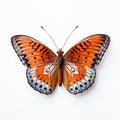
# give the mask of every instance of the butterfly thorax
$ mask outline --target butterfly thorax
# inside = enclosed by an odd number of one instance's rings
[[[60,87],[62,85],[63,77],[63,70],[64,60],[63,55],[63,51],[61,49],[57,52],[58,56],[58,63],[59,67],[58,72],[58,83]]]
[[[63,52],[61,49],[57,52],[58,56],[58,60],[59,68],[62,68],[64,63]]]

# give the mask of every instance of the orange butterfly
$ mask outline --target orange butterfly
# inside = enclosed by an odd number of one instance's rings
[[[63,52],[61,48],[57,53],[57,55],[45,45],[33,38],[25,35],[17,35],[12,37],[11,40],[13,47],[15,50],[18,56],[24,65],[27,66],[26,77],[27,75],[28,82],[33,88],[41,93],[47,94],[47,95],[52,93],[57,85],[58,83],[60,87],[63,83],[65,87],[69,92],[73,94],[77,94],[82,92],[86,90],[90,87],[91,87],[94,81],[96,73],[95,67],[98,65],[102,58],[110,42],[110,40],[109,36],[102,34],[96,34],[88,37],[79,42],[75,45],[69,50],[68,50],[66,54],[63,54]]]

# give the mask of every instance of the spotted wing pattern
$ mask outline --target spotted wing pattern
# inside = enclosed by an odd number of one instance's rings
[[[87,89],[93,84],[95,77],[95,69],[96,65],[98,65],[102,58],[109,44],[110,40],[109,36],[101,34],[95,34],[97,35],[93,35],[86,38],[75,45],[64,55],[65,62],[64,75],[64,79],[63,83],[67,90],[71,93],[76,94],[82,92]]]
[[[51,68],[44,68],[44,66],[34,67],[36,68],[27,68],[26,74],[28,81],[28,82],[30,85],[32,87],[36,90],[40,92],[41,93],[43,93],[47,95],[52,93],[54,91],[57,84],[57,70],[58,70],[55,66],[55,65],[50,64],[46,65],[50,67]]]
[[[46,94],[50,94],[55,89],[57,81],[57,71],[56,62],[57,56],[47,47],[43,44],[39,42],[33,38],[28,36],[20,35],[16,35],[18,36],[14,36],[11,38],[11,42],[18,56],[24,65],[27,66],[27,70],[26,74],[28,79],[28,83],[36,90],[42,93]]]

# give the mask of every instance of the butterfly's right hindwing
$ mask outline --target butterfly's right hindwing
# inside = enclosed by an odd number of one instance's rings
[[[75,94],[81,93],[86,90],[90,87],[91,87],[94,82],[95,77],[96,73],[95,68],[90,68],[79,65],[75,65],[74,63],[68,63],[65,65],[64,74],[64,79],[63,83],[65,87],[70,93]]]

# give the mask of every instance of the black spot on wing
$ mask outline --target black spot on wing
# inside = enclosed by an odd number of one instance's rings
[[[36,48],[33,50],[38,50],[38,48],[42,45],[38,44]]]
[[[45,54],[49,54],[49,52],[48,52]]]
[[[88,44],[87,46],[86,42],[83,42],[84,46],[87,48],[88,48]]]
[[[78,45],[84,50],[86,50],[86,47],[85,49],[81,43]]]
[[[76,50],[80,51],[80,49],[76,46],[75,45]]]
[[[26,56],[26,54],[23,54],[20,56],[24,59]]]
[[[37,45],[36,44],[35,41],[34,44],[32,46],[33,49],[36,49],[33,47]]]
[[[28,61],[28,59],[24,59],[24,62],[27,63]]]
[[[40,52],[44,50],[46,48],[44,47],[40,49]]]
[[[77,51],[74,47],[72,50],[76,53],[77,53]]]
[[[48,49],[46,47],[45,50],[42,52],[44,53],[48,51]]]
[[[98,59],[100,56],[100,54],[95,54],[95,55]]]
[[[71,54],[74,54],[73,50],[72,52],[71,50]]]
[[[87,40],[85,43],[89,46],[90,44],[91,46],[91,42]]]

